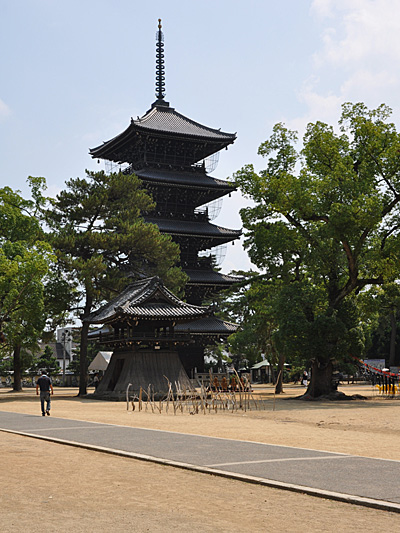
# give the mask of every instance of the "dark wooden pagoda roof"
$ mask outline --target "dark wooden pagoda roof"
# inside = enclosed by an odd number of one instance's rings
[[[145,216],[146,222],[152,223],[158,226],[161,232],[170,234],[172,236],[176,236],[180,235],[187,236],[212,238],[221,244],[227,242],[229,242],[240,237],[243,231],[239,230],[234,230],[218,226],[206,221],[202,222],[186,220],[153,218]]]
[[[214,271],[209,269],[205,270],[197,269],[185,269],[185,273],[189,276],[189,280],[187,285],[193,284],[200,285],[224,285],[230,287],[233,283],[237,283],[243,280],[238,276],[234,276]]]
[[[152,277],[137,281],[131,284],[124,289],[121,294],[91,314],[83,320],[92,324],[103,324],[115,322],[127,318],[133,321],[142,319],[149,320],[159,320],[188,321],[208,316],[211,313],[208,307],[192,305],[182,301],[166,288],[160,278],[156,277]]]
[[[142,117],[131,121],[139,128],[166,133],[172,133],[181,136],[190,136],[216,140],[227,145],[233,142],[236,138],[236,134],[223,132],[219,129],[214,129],[203,125],[177,112],[174,108],[164,105],[155,105]]]
[[[182,164],[189,166],[232,144],[236,138],[236,134],[228,133],[202,125],[186,117],[167,105],[154,105],[142,118],[131,119],[131,123],[125,131],[110,140],[95,148],[90,149],[89,153],[94,158],[99,158],[114,161],[118,163],[132,163],[136,169],[140,161],[145,162],[153,162],[161,164]],[[182,143],[186,146],[184,157],[180,155],[182,148]],[[172,141],[176,146],[175,156],[174,151]]]
[[[233,183],[210,176],[203,172],[177,171],[173,171],[153,169],[134,170],[134,172],[138,177],[144,181],[155,182],[168,186],[176,186],[181,187],[182,185],[199,188],[210,189],[216,189],[221,190],[224,194],[237,190]]]
[[[204,336],[202,335],[217,336],[228,336],[237,331],[239,327],[237,324],[232,323],[219,319],[215,316],[211,316],[183,324],[178,324],[175,328],[175,332],[187,332],[193,335],[197,335]]]
[[[212,177],[203,172],[195,171],[171,171],[165,170],[146,169],[133,171],[142,181],[145,188],[152,194],[158,206],[170,204],[178,199],[178,205],[194,207],[193,209],[213,201],[235,191],[236,187],[229,182]]]

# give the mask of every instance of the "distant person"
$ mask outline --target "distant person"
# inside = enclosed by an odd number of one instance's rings
[[[43,369],[41,376],[37,381],[36,388],[36,395],[39,395],[39,389],[40,387],[40,397],[42,416],[46,415],[50,416],[51,399],[50,392],[51,390],[51,394],[54,394],[53,386],[50,377],[46,375],[45,371]],[[45,408],[45,401],[46,403],[46,411]]]
[[[303,373],[302,380],[302,384],[303,386],[307,386],[308,384],[308,375],[307,371],[304,371]]]
[[[94,377],[93,381],[95,389],[97,389],[97,388],[99,384],[99,377],[97,373]]]

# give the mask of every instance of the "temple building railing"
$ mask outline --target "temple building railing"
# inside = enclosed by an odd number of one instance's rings
[[[191,338],[187,331],[181,333],[177,332],[169,333],[162,332],[158,334],[154,332],[138,332],[132,335],[125,330],[117,332],[105,333],[100,332],[98,338],[99,342],[103,344],[113,344],[122,342],[125,344],[134,344],[150,342],[152,343],[163,342],[171,343],[180,342],[189,342]]]

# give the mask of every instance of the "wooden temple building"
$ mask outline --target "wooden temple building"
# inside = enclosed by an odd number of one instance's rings
[[[233,143],[237,135],[205,126],[177,112],[165,99],[164,41],[160,21],[156,37],[156,100],[142,117],[131,120],[129,126],[123,132],[90,151],[92,157],[117,167],[127,174],[134,173],[142,180],[143,186],[152,196],[157,204],[154,212],[144,214],[145,220],[157,225],[162,233],[169,234],[180,247],[180,265],[189,277],[185,290],[185,298],[191,305],[200,306],[218,292],[231,286],[238,279],[215,270],[215,250],[240,237],[242,231],[221,227],[211,222],[211,207],[213,203],[235,190],[231,183],[208,175],[209,166],[219,151]],[[207,339],[226,336],[233,332],[231,325],[225,328],[224,322],[212,317],[203,317],[189,327],[188,321],[178,321],[174,333],[190,334],[191,339],[190,350],[186,349],[189,344],[177,344],[176,350],[189,374],[196,368],[202,372],[204,363],[204,349]]]
[[[182,389],[190,389],[191,385],[178,353],[178,347],[188,350],[198,342],[210,344],[236,331],[236,326],[213,317],[209,307],[193,305],[182,301],[166,288],[160,278],[154,277],[134,282],[125,288],[121,294],[108,303],[92,313],[84,320],[91,324],[102,325],[99,329],[90,335],[92,339],[97,339],[107,350],[114,351],[104,376],[96,390],[95,396],[106,399],[125,399],[127,387],[131,384],[130,391],[138,395],[141,387],[146,390],[150,383],[157,398],[168,391],[168,382],[165,377],[175,386],[177,382]],[[215,327],[219,321],[220,331]],[[214,332],[210,332],[210,324]]]

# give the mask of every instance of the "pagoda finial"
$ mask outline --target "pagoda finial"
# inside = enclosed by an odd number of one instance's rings
[[[164,100],[165,92],[165,79],[164,56],[164,38],[162,30],[161,19],[158,19],[158,30],[156,34],[156,96],[158,101]]]

